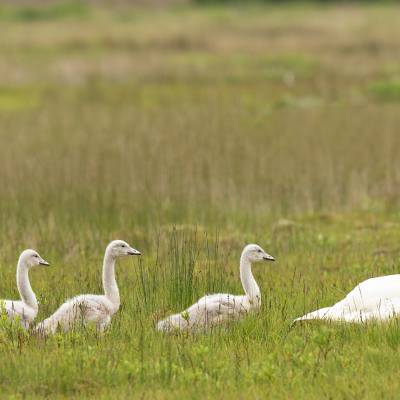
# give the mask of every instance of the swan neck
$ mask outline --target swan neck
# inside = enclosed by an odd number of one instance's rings
[[[118,310],[120,304],[120,300],[119,291],[115,277],[115,266],[116,260],[114,256],[110,252],[106,250],[103,266],[103,286],[105,295]]]
[[[38,305],[36,297],[32,289],[29,279],[29,268],[26,262],[20,259],[17,266],[17,286],[22,302],[33,309],[38,310]]]
[[[251,267],[251,263],[246,255],[242,254],[240,261],[240,275],[242,284],[246,295],[253,301],[257,301],[257,305],[260,303],[261,295],[260,290],[252,273]]]

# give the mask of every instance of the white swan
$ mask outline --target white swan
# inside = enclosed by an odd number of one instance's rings
[[[211,327],[232,319],[237,319],[260,307],[261,303],[261,295],[260,290],[253,276],[251,269],[251,264],[263,260],[274,261],[273,257],[265,252],[261,247],[255,244],[249,244],[244,249],[241,255],[240,262],[240,275],[245,294],[237,296],[229,294],[217,294],[207,295],[203,297],[196,303],[184,311],[180,313],[170,316],[163,320],[158,322],[157,329],[160,331],[168,332],[176,330],[196,330]]]
[[[59,326],[65,332],[73,328],[78,324],[86,325],[93,322],[101,333],[108,325],[111,321],[113,314],[117,312],[120,306],[120,299],[118,287],[115,278],[115,263],[117,258],[127,256],[141,255],[141,253],[122,240],[114,240],[106,248],[103,265],[103,281],[104,295],[96,295],[88,294],[75,297],[67,301],[52,315],[36,326],[36,332],[43,334],[55,333]]]
[[[400,314],[400,274],[371,278],[364,281],[358,285],[342,300],[330,307],[325,307],[298,318],[293,322],[319,319],[324,320],[363,323],[371,320],[384,321]]]
[[[17,266],[17,272],[16,277],[17,281],[17,285],[21,300],[17,301],[9,300],[0,300],[0,309],[7,313],[9,320],[20,319],[22,326],[27,329],[37,316],[38,310],[38,303],[29,281],[29,270],[32,266],[39,265],[47,266],[50,264],[42,258],[36,251],[29,249],[23,251],[20,255]]]

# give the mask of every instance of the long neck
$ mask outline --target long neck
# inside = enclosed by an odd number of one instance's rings
[[[245,293],[249,297],[251,301],[256,301],[259,303],[261,299],[261,295],[260,290],[255,280],[251,270],[251,264],[247,257],[242,254],[240,261],[240,274],[241,280]]]
[[[17,285],[19,293],[23,302],[28,306],[38,311],[38,305],[36,297],[34,293],[30,284],[28,273],[29,269],[27,265],[24,261],[20,259],[17,266]]]
[[[115,275],[115,257],[106,249],[103,266],[103,286],[105,295],[113,304],[118,309],[120,305],[120,301],[119,290],[116,282]]]

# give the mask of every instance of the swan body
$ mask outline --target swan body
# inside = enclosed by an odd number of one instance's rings
[[[120,240],[114,240],[106,248],[103,265],[103,281],[104,295],[91,295],[93,294],[80,295],[68,300],[52,315],[39,324],[36,328],[37,332],[43,334],[54,334],[59,327],[65,332],[70,330],[77,326],[81,325],[85,326],[91,323],[95,324],[98,331],[102,332],[110,324],[112,316],[117,312],[120,306],[120,300],[118,287],[115,278],[115,263],[117,258],[142,254],[125,242]]]
[[[251,267],[252,263],[264,260],[274,261],[274,258],[268,254],[259,246],[255,244],[250,244],[245,247],[240,258],[240,274],[242,283],[245,293],[244,295],[218,294],[207,295],[203,297],[183,312],[172,315],[157,323],[157,330],[167,332],[178,330],[196,330],[203,329],[221,324],[227,321],[238,319],[259,308],[261,304],[261,295],[260,290],[252,274]]]
[[[29,272],[30,268],[36,265],[48,266],[50,264],[42,258],[35,250],[27,249],[22,252],[19,258],[17,266],[17,285],[21,300],[13,301],[15,300],[0,300],[0,310],[6,313],[10,320],[19,320],[24,328],[28,329],[36,317],[38,312],[38,303],[29,281]]]
[[[295,320],[294,322],[318,319],[325,320],[359,323],[363,323],[372,320],[384,321],[400,314],[400,274],[371,278],[364,281],[358,285],[342,300],[330,307],[326,307],[307,314]]]

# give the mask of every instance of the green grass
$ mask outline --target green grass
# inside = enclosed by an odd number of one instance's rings
[[[15,267],[19,252],[30,246],[52,263],[52,268],[31,270],[32,285],[40,301],[39,321],[48,316],[67,298],[80,293],[101,293],[101,260],[108,241],[121,237],[144,253],[140,260],[123,260],[116,269],[123,304],[109,331],[101,337],[90,329],[39,341],[0,320],[0,399],[89,398],[105,399],[240,398],[306,399],[395,398],[399,388],[397,376],[400,339],[398,321],[381,326],[312,324],[291,328],[291,320],[305,312],[334,303],[361,281],[372,276],[395,273],[399,270],[400,211],[398,79],[400,68],[398,46],[400,9],[397,5],[283,6],[177,7],[152,10],[124,7],[109,8],[67,4],[43,7],[9,6],[0,10],[0,266],[0,298],[16,298]],[[241,293],[238,266],[241,249],[248,242],[257,242],[278,260],[274,265],[254,265],[254,273],[263,293],[261,313],[206,335],[164,337],[153,330],[156,319],[186,307],[207,292]]]
[[[400,80],[390,80],[388,81],[383,81],[377,82],[371,85],[370,88],[371,93],[380,99],[383,100],[396,102],[400,101]]]
[[[83,2],[59,2],[57,3],[44,6],[43,5],[27,6],[28,5],[16,6],[4,5],[0,7],[0,21],[12,21],[31,22],[72,18],[83,17],[87,15],[88,11],[87,7],[85,6]]]

